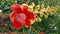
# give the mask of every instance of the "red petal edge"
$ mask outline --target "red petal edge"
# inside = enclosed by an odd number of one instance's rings
[[[12,23],[12,26],[16,29],[18,30],[22,28],[22,23],[21,23],[17,21],[16,21]]]

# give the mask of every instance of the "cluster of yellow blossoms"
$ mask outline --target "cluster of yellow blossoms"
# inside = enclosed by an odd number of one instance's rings
[[[29,10],[30,11],[34,11],[35,14],[36,12],[37,19],[36,17],[36,21],[42,21],[41,17],[42,19],[42,17],[47,18],[48,18],[49,15],[54,15],[56,12],[56,7],[52,6],[49,6],[49,4],[46,8],[44,4],[40,5],[38,5],[40,4],[36,5],[33,3],[27,7],[29,7],[28,11]],[[37,16],[38,13],[40,16]]]

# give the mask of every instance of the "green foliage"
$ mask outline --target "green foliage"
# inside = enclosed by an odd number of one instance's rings
[[[51,16],[48,16],[50,17],[46,19],[44,18],[43,17],[41,22],[37,22],[32,25],[34,29],[35,27],[35,30],[41,32],[45,32],[47,34],[60,34],[60,5],[59,7],[60,4],[60,0],[29,0],[31,1],[26,4],[31,4],[33,1],[36,5],[39,4],[41,5],[42,3],[46,5],[45,6],[49,5],[52,6],[56,6],[58,10],[57,9],[57,13],[55,15]],[[11,6],[13,4],[18,3],[23,4],[21,3],[26,3],[27,0],[0,0],[0,5],[1,7],[0,8],[2,9],[2,13],[11,13],[10,5]],[[10,21],[8,25],[5,25],[6,28],[11,31],[24,32],[28,32],[28,34],[38,34],[30,28],[27,28],[23,27],[23,29],[19,30],[12,29],[14,28],[11,26],[11,22]],[[0,29],[0,33],[2,31],[1,27]],[[58,7],[57,7],[57,6],[58,6]]]

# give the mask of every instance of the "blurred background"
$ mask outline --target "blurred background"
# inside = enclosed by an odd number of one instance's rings
[[[60,0],[0,0],[0,32],[20,32],[18,33],[23,32],[25,33],[26,31],[26,34],[60,34]],[[48,18],[46,19],[42,17],[42,19],[41,17],[42,21],[35,21],[37,22],[33,24],[32,27],[33,28],[27,28],[23,27],[23,28],[19,30],[15,30],[11,25],[11,20],[10,22],[9,16],[11,12],[11,8],[9,7],[13,4],[17,4],[16,3],[20,4],[24,4],[25,3],[29,5],[32,3],[32,2],[36,4],[37,6],[39,4],[41,9],[42,6],[40,5],[44,4],[44,7],[51,6],[49,7],[53,6],[56,7],[57,11],[55,9],[56,13],[53,15],[48,16]],[[37,14],[38,16],[40,15],[38,14]]]

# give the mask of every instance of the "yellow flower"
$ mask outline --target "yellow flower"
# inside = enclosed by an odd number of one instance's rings
[[[35,7],[35,4],[33,3],[30,5],[33,7]]]
[[[50,12],[50,15],[53,15],[54,13],[55,12]]]
[[[42,4],[41,7],[42,10],[44,8],[44,4]]]
[[[40,9],[40,5],[37,5],[35,8],[35,10],[39,10]]]
[[[33,11],[33,7],[30,5],[28,9],[29,11]]]
[[[22,6],[26,6],[24,5],[29,6],[26,4],[22,4]]]
[[[40,10],[43,12],[45,12],[45,8],[44,8]]]
[[[49,5],[48,5],[46,9],[47,10],[45,11],[49,13],[51,9]]]
[[[46,10],[45,13],[46,15],[50,15],[49,14]]]
[[[44,13],[42,12],[40,12],[40,17],[43,17]]]
[[[36,22],[32,20],[31,19],[31,24],[34,24]]]
[[[44,15],[44,18],[48,18],[48,15]]]
[[[34,13],[38,13],[40,12],[36,10]]]
[[[40,21],[38,22],[42,21],[40,17],[39,18],[38,16],[37,21]]]

